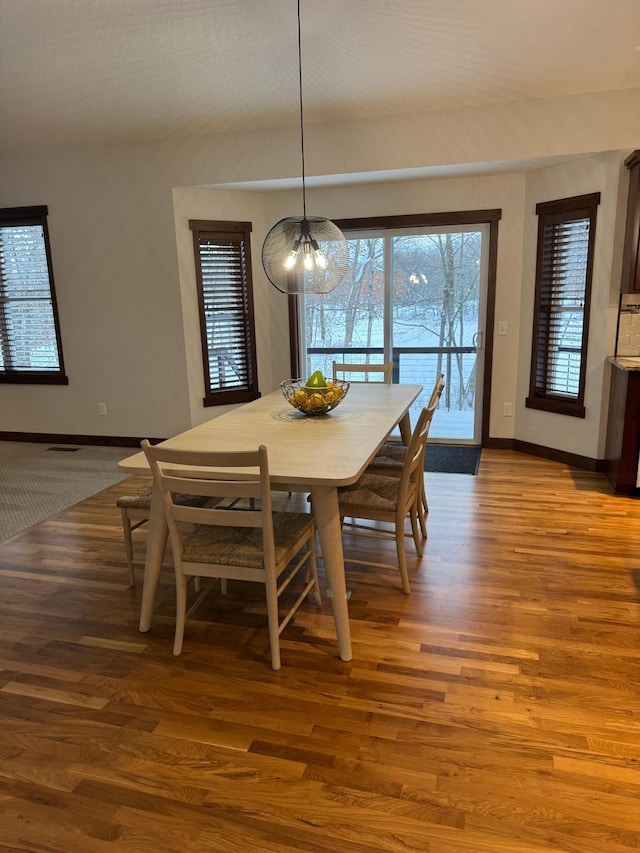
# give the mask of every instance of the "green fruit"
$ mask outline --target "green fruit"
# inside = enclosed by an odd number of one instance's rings
[[[321,370],[317,370],[308,378],[305,387],[308,388],[318,389],[327,387],[326,380]]]

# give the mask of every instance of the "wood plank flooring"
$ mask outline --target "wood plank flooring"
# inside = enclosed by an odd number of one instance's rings
[[[127,480],[0,545],[0,850],[58,853],[261,851],[324,853],[623,853],[640,849],[640,501],[611,496],[603,477],[511,451],[484,451],[478,476],[428,474],[429,536],[423,560],[410,559],[412,595],[402,595],[398,573],[359,566],[347,567],[354,660],[340,662],[325,587],[321,610],[309,601],[282,636],[282,671],[271,672],[262,588],[232,583],[227,598],[210,598],[187,625],[183,656],[172,657],[173,581],[165,572],[151,633],[137,631],[140,588],[129,590],[116,497],[131,485]],[[360,556],[393,546],[345,537],[347,552]]]

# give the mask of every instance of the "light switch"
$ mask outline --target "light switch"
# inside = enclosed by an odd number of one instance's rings
[[[499,321],[498,326],[498,335],[503,336],[507,335],[508,324],[507,321],[502,320],[504,321]]]

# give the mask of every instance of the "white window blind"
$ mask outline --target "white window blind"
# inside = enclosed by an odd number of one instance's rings
[[[6,382],[51,377],[58,379],[63,376],[62,361],[48,247],[45,215],[33,215],[33,208],[19,208],[0,211],[0,375]]]
[[[257,385],[255,351],[255,336],[250,267],[249,233],[246,229],[230,230],[213,230],[216,223],[189,223],[194,232],[205,380],[205,404],[218,404],[243,401],[257,396]]]

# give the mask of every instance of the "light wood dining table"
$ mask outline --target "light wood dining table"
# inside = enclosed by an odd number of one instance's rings
[[[366,383],[352,384],[345,399],[328,415],[306,416],[293,409],[278,390],[166,440],[163,445],[179,449],[202,450],[243,450],[265,445],[268,451],[270,480],[274,490],[311,493],[327,583],[330,593],[340,658],[346,662],[352,658],[340,518],[338,506],[337,488],[355,482],[395,426],[401,424],[403,436],[407,435],[408,411],[422,389],[421,385]],[[150,514],[139,628],[142,633],[150,630],[152,617],[168,533],[161,497],[154,488]],[[119,462],[120,470],[131,475],[150,475],[150,470],[144,453],[140,452]]]

